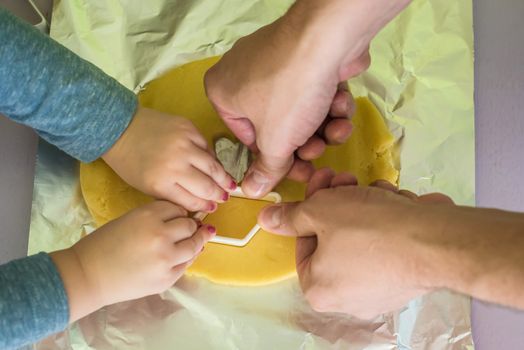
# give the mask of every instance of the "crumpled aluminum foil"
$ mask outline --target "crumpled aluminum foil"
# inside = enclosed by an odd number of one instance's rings
[[[414,300],[402,310],[366,321],[339,314],[320,314],[312,311],[303,298],[296,278],[263,287],[232,287],[214,284],[204,279],[184,277],[174,287],[162,294],[106,307],[73,324],[66,330],[35,345],[35,349],[375,349],[472,349],[469,298],[446,291],[440,291]],[[409,9],[383,31],[372,44],[371,51],[374,62],[368,72],[350,82],[354,95],[370,97],[386,118],[392,131],[402,139],[401,166],[401,185],[418,193],[441,191],[450,195],[460,204],[474,204],[473,54],[472,5],[471,0],[451,1],[431,1],[415,0]],[[129,88],[138,91],[148,82],[174,67],[190,61],[223,53],[239,38],[280,16],[291,5],[292,0],[150,0],[146,2],[137,0],[61,0],[55,4],[51,33],[53,38],[97,65]],[[29,252],[59,250],[70,245],[95,228],[78,189],[78,163],[42,141],[37,162]]]

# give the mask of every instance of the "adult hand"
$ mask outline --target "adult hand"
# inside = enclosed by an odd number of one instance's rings
[[[166,201],[157,201],[136,209],[116,220],[105,225],[82,239],[71,248],[51,254],[64,283],[69,302],[71,322],[106,305],[162,292],[169,288],[182,276],[186,269],[201,252],[205,243],[215,235],[215,228],[209,225],[199,226],[193,219],[187,218],[187,210]]]
[[[349,137],[351,130],[350,117],[353,111],[352,98],[344,81],[369,67],[370,60],[368,49],[370,41],[378,31],[408,4],[409,0],[348,1],[344,0],[299,0],[282,18],[244,38],[240,39],[206,75],[205,80],[207,95],[228,126],[243,143],[258,151],[258,157],[249,170],[243,183],[244,192],[253,197],[260,197],[268,192],[292,169],[289,175],[295,179],[306,180],[311,176],[313,169],[309,161],[320,156],[326,145],[342,143]]]
[[[259,215],[259,222],[263,228],[279,234],[297,236],[297,269],[301,285],[307,299],[316,311],[344,312],[362,318],[367,318],[403,307],[411,299],[438,287],[429,277],[436,277],[428,243],[432,240],[429,235],[445,223],[431,214],[437,206],[451,207],[452,200],[438,193],[419,197],[408,191],[398,191],[395,186],[383,181],[377,182],[374,187],[357,187],[355,178],[347,173],[335,176],[331,170],[321,170],[312,177],[308,190],[309,197],[305,202],[278,205],[267,208]]]
[[[173,116],[150,109],[140,107],[127,129],[109,151],[102,157],[113,170],[128,183],[138,189],[158,199],[164,199],[180,205],[191,211],[204,211],[211,212],[217,209],[217,202],[222,203],[229,198],[229,192],[236,188],[236,184],[233,179],[224,169],[209,149],[205,139],[191,122],[185,118]]]

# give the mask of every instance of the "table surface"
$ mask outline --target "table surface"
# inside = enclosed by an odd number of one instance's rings
[[[524,212],[524,189],[519,180],[524,171],[521,153],[524,148],[524,42],[524,0],[474,0],[475,50],[475,70],[476,184],[477,206],[494,207]],[[0,263],[26,255],[28,238],[37,141],[37,137],[31,130],[15,124],[0,116],[0,175]],[[472,322],[476,348],[480,350],[524,348],[524,313],[474,301],[472,312]],[[0,0],[0,6],[7,6],[19,15],[30,21],[34,20],[30,9],[19,0]],[[51,0],[37,0],[45,14],[49,14]]]

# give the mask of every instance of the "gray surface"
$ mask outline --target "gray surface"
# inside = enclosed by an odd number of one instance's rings
[[[35,160],[37,145],[37,136],[33,131],[23,126],[15,124],[4,117],[0,115],[0,238],[0,264],[12,259],[26,256],[28,238]]]
[[[29,128],[13,123],[0,114],[0,253],[0,264],[16,258],[24,257],[27,253],[34,173],[37,145],[38,140],[36,134]],[[0,0],[0,6],[4,6],[16,14],[36,25],[41,21],[26,1],[18,0]],[[50,11],[51,0],[42,0],[34,2],[44,6],[47,15]]]
[[[27,0],[0,0],[0,5],[5,7],[20,17],[26,20],[32,24],[36,24],[40,22],[40,18],[38,14],[34,11],[30,4]],[[38,8],[46,18],[49,21],[51,17],[52,9],[52,0],[33,0],[33,2]]]
[[[524,211],[524,187],[519,180],[524,173],[524,161],[520,153],[524,148],[524,28],[524,0],[474,0],[475,13],[476,77],[477,201],[478,205]],[[8,123],[0,116],[0,214],[0,262],[26,254],[36,143],[35,135],[25,128]],[[476,346],[478,350],[518,349],[524,348],[524,313],[475,302],[472,317]],[[0,0],[0,4],[20,5],[20,0]],[[39,1],[49,4],[50,0]]]
[[[524,211],[524,186],[521,179],[524,174],[524,158],[521,153],[524,148],[524,0],[474,0],[475,10],[474,14],[476,41],[476,142],[477,205],[487,207],[496,207],[511,210]],[[478,350],[505,349],[524,349],[524,313],[498,307],[474,301],[472,313],[473,332]]]

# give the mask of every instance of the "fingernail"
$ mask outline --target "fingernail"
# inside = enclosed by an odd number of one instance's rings
[[[236,182],[232,180],[229,187],[230,190],[236,190],[238,186]]]
[[[269,229],[273,228],[277,228],[281,226],[282,215],[282,211],[281,207],[277,206],[273,206],[266,209],[266,214],[269,220],[268,225],[269,223]]]
[[[269,179],[261,173],[257,171],[253,171],[248,177],[246,183],[247,186],[250,192],[255,196],[259,196],[266,192],[269,186]]]
[[[221,200],[222,198],[222,202],[223,200],[224,202],[228,201],[229,197],[230,197],[229,193],[225,192],[222,196]]]
[[[217,210],[218,204],[214,202],[210,202],[207,207],[207,211],[211,213]]]
[[[211,225],[207,225],[207,230],[210,234],[215,235],[216,233],[216,229],[215,227]]]

